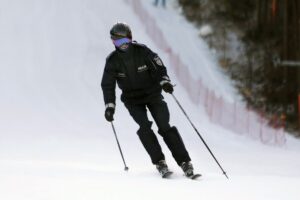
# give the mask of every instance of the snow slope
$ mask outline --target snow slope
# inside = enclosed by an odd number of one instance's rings
[[[151,0],[148,0],[149,3],[144,3],[144,7],[157,19],[156,21],[164,33],[165,38],[173,49],[172,50],[175,54],[179,54],[181,60],[186,64],[195,80],[200,79],[205,83],[207,87],[215,92],[217,96],[221,96],[231,102],[240,99],[240,98],[232,86],[229,78],[222,73],[221,69],[218,65],[216,58],[211,54],[213,54],[203,40],[199,39],[199,31],[192,23],[187,23],[185,17],[181,14],[182,12],[176,0],[168,0],[167,10],[160,6],[156,7],[151,4]]]
[[[295,200],[300,198],[299,186],[300,182],[300,142],[288,136],[287,145],[282,148],[267,146],[229,132],[210,123],[202,107],[192,105],[182,87],[178,84],[175,94],[226,171],[230,179],[226,179],[201,142],[170,95],[165,95],[171,114],[171,123],[177,126],[189,151],[196,169],[204,175],[200,181],[193,181],[185,179],[160,138],[161,143],[170,167],[175,173],[171,180],[160,179],[136,135],[137,126],[130,117],[120,101],[117,102],[117,110],[114,122],[129,170],[125,171],[110,124],[105,121],[103,116],[104,108],[100,84],[105,58],[113,49],[108,33],[111,26],[117,21],[125,21],[131,26],[135,39],[146,44],[158,52],[168,65],[167,56],[156,47],[146,33],[142,23],[132,12],[131,7],[122,0],[107,1],[93,0],[0,0],[0,7],[0,129],[0,199],[11,200],[86,200],[99,199],[103,200],[120,199],[180,199],[184,198],[214,200],[218,199]],[[174,44],[174,51],[182,52],[182,58],[188,60],[194,53],[201,58],[201,62],[208,63],[197,67],[209,66],[214,62],[203,42],[199,41],[197,48],[183,49]],[[158,17],[162,15],[174,19],[168,23],[178,28],[178,32],[189,32],[192,28],[169,4],[167,10],[157,9],[154,14]],[[219,72],[214,72],[215,66],[208,69],[210,74],[220,74],[213,77],[221,91],[229,91],[230,87]],[[192,33],[189,39],[177,37],[178,45],[184,43],[191,47],[198,38]],[[142,1],[148,9],[153,9],[150,1]],[[173,81],[177,82],[171,71],[170,75]]]

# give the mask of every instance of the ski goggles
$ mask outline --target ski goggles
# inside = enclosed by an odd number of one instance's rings
[[[131,41],[131,39],[127,38],[119,38],[121,39],[112,40],[114,45],[117,47],[119,47],[123,45],[124,44],[132,42]]]

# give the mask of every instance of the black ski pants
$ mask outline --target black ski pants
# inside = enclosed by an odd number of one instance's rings
[[[149,110],[158,128],[158,133],[162,136],[164,141],[168,147],[178,165],[181,165],[182,162],[187,162],[191,160],[187,151],[180,135],[176,127],[171,127],[169,123],[170,116],[168,108],[166,103],[162,99],[158,99],[151,102],[143,104],[124,104],[132,117],[139,126],[137,133],[144,147],[148,153],[150,157],[153,164],[157,164],[159,160],[164,160],[165,158],[160,145],[156,136],[151,128],[152,122],[148,118],[147,113],[147,109]]]

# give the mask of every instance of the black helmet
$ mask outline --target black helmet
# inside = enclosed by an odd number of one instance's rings
[[[111,39],[116,40],[114,39],[127,38],[132,39],[132,35],[130,27],[125,23],[119,22],[117,23],[112,27],[110,31]]]

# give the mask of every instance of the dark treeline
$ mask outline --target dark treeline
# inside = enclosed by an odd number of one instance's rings
[[[211,24],[215,31],[212,37],[212,47],[220,51],[227,49],[219,43],[224,43],[228,42],[227,36],[229,32],[234,32],[244,47],[239,58],[234,60],[224,53],[220,60],[224,68],[236,82],[237,87],[244,97],[250,107],[266,112],[270,117],[275,115],[283,118],[286,122],[286,126],[288,130],[298,134],[300,127],[298,100],[300,93],[300,0],[185,0],[178,0],[187,19],[196,23],[196,25]]]

